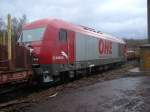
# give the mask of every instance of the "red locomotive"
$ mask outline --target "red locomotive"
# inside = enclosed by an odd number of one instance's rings
[[[32,64],[33,69],[34,73],[34,77],[38,80],[44,83],[52,82],[61,77],[61,74],[64,73],[69,74],[70,78],[75,76],[75,71],[82,70],[90,70],[95,68],[96,67],[100,67],[109,66],[122,63],[125,62],[126,58],[126,44],[123,40],[95,30],[84,26],[76,25],[61,20],[50,18],[50,19],[46,19],[40,20],[24,25],[22,34],[19,41],[24,44],[30,49],[31,55],[33,55]]]

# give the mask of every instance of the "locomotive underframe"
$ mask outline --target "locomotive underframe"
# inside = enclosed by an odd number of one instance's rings
[[[69,73],[71,71],[85,70],[86,69],[90,71],[92,69],[94,69],[98,67],[103,67],[104,70],[104,67],[115,67],[115,65],[120,65],[124,63],[125,63],[126,59],[125,61],[124,57],[119,57],[121,58],[104,59],[92,60],[84,61],[76,62],[73,64],[55,64],[39,65],[39,66],[34,68],[34,72],[36,80],[41,81],[39,82],[43,81],[43,78],[40,77],[46,76],[48,75],[51,79],[48,81],[46,82],[50,82],[54,81],[53,77],[61,77],[61,76],[63,72],[67,72]]]

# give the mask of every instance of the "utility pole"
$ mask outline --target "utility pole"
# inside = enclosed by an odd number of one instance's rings
[[[147,32],[148,30],[147,36],[148,44],[142,45],[140,48],[140,68],[143,72],[144,71],[145,74],[150,74],[150,1],[148,0],[147,1],[147,27],[148,25],[147,29],[148,28]]]
[[[150,45],[150,1],[148,0],[147,1],[147,16],[148,28],[148,34],[147,32],[148,36],[148,42]]]

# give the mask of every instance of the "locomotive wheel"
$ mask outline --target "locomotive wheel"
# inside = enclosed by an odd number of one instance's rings
[[[75,75],[74,71],[69,71],[68,74],[69,78],[72,79],[76,76]]]
[[[77,80],[81,78],[82,76],[82,71],[80,70],[76,70],[75,73],[75,79]]]
[[[68,80],[70,81],[74,81],[76,76],[75,75],[75,71],[69,71],[68,74]]]
[[[60,73],[60,83],[59,81],[60,84],[68,82],[67,81],[67,72],[64,72]]]
[[[107,66],[109,65],[105,65],[104,67],[104,71],[107,71],[109,67]]]

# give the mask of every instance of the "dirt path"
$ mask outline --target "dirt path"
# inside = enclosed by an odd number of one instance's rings
[[[19,112],[26,111],[26,109],[38,103],[38,104],[44,102],[48,99],[52,97],[54,97],[58,95],[56,94],[60,94],[64,92],[70,92],[79,88],[88,86],[93,85],[97,83],[103,82],[106,81],[120,78],[125,77],[130,77],[128,76],[134,77],[127,71],[135,66],[131,65],[133,64],[128,64],[124,65],[120,68],[107,71],[86,77],[80,79],[73,82],[71,82],[67,84],[60,85],[55,87],[52,87],[48,89],[41,89],[26,95],[21,95],[23,96],[18,97],[14,100],[9,102],[7,102],[0,104],[0,108],[5,112],[10,112],[8,111],[15,112]],[[27,90],[26,88],[25,92]],[[14,102],[16,103],[13,103]]]
[[[144,77],[135,77],[121,78],[108,81],[105,81],[100,83],[96,83],[92,85],[72,90],[73,91],[64,91],[59,93],[55,96],[51,98],[52,97],[48,97],[46,101],[36,104],[32,107],[28,108],[30,110],[26,110],[26,112],[150,112],[150,104],[149,106],[150,98],[150,79],[149,75]]]

